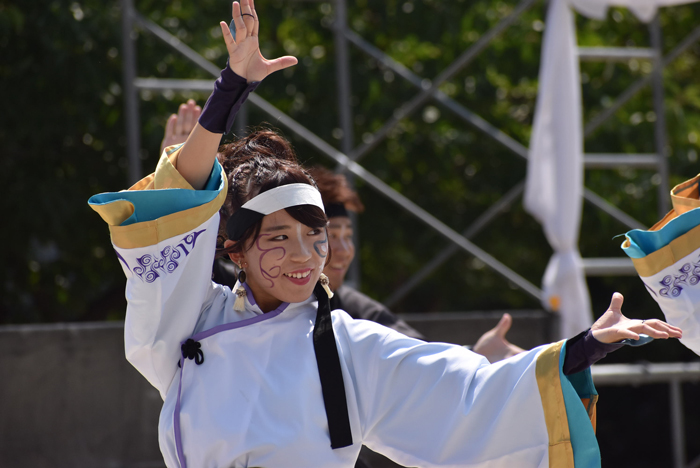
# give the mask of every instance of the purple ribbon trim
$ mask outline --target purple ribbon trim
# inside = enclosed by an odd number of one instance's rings
[[[180,376],[178,388],[178,393],[174,416],[174,430],[177,454],[181,468],[187,468],[187,466],[182,446],[180,426],[180,405],[182,385],[183,371],[186,359],[180,358]]]
[[[243,288],[246,290],[247,296],[248,299],[251,304],[252,305],[256,305],[256,302],[253,294],[249,287],[246,283],[242,283]]]
[[[200,341],[221,332],[252,325],[275,317],[282,313],[290,304],[285,302],[281,304],[278,308],[270,312],[247,319],[217,326],[197,334],[192,337],[195,341]]]
[[[220,325],[194,335],[191,339],[199,341],[224,331],[240,328],[264,321],[275,317],[281,314],[290,304],[285,302],[276,309],[270,312],[254,317],[236,322]],[[180,358],[180,375],[177,398],[174,414],[174,431],[177,454],[181,468],[187,468],[183,450],[180,423],[180,415],[183,373],[185,364],[188,360]],[[245,288],[250,291],[245,284]],[[254,304],[254,299],[250,302]]]

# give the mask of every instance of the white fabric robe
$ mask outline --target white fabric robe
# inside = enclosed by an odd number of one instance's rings
[[[93,206],[110,224],[112,240],[127,279],[126,355],[130,362],[158,389],[165,400],[159,424],[159,441],[167,467],[353,467],[362,443],[406,466],[441,467],[600,467],[600,457],[591,422],[597,397],[588,370],[568,377],[562,374],[564,342],[543,346],[491,366],[484,358],[456,345],[418,341],[370,321],[354,320],[342,311],[333,311],[332,318],[347,397],[353,446],[332,450],[312,340],[317,305],[313,296],[303,303],[284,304],[277,310],[263,314],[249,292],[244,312],[233,311],[234,294],[226,287],[211,283],[210,276],[219,222],[218,209],[226,183],[222,179],[217,197],[197,207],[180,210],[174,205],[171,214],[125,226],[118,220],[139,211],[115,193],[93,200]],[[177,154],[162,158],[155,175],[131,189],[183,189],[188,185],[175,170]],[[201,365],[185,358],[179,369],[180,345],[189,337],[200,343],[204,361]]]
[[[636,269],[650,294],[659,305],[665,316],[667,322],[682,329],[684,337],[679,341],[700,356],[700,203],[698,189],[700,175],[675,187],[671,192],[673,208],[664,218],[647,231],[635,230],[627,232],[622,248],[631,257]]]

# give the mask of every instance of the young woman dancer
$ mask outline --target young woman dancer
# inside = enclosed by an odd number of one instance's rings
[[[331,310],[342,309],[355,319],[371,320],[400,332],[408,336],[425,340],[424,336],[390,311],[387,307],[345,283],[345,277],[357,249],[353,241],[353,225],[350,213],[359,214],[365,209],[357,193],[350,188],[344,175],[335,173],[323,167],[318,166],[309,168],[309,172],[319,189],[329,223],[327,227],[329,246],[333,253],[332,260],[324,269],[334,294],[331,300]],[[507,341],[506,335],[512,324],[512,317],[505,313],[494,328],[484,333],[471,349],[475,352],[484,356],[492,363],[515,355],[525,350]],[[167,147],[184,143],[194,127],[201,113],[201,108],[191,99],[179,106],[177,114],[173,114],[168,118],[161,147],[161,154]],[[235,290],[237,273],[233,264],[220,256],[214,262],[212,280]]]
[[[622,297],[615,294],[610,308],[589,331],[572,340],[540,347],[495,364],[458,346],[418,341],[369,321],[355,321],[342,311],[330,313],[327,280],[320,275],[329,255],[322,200],[312,180],[297,163],[287,143],[274,133],[253,134],[223,149],[220,163],[215,160],[219,141],[246,95],[268,74],[297,62],[289,56],[267,62],[259,53],[257,40],[258,18],[251,0],[234,3],[235,41],[224,22],[222,28],[230,59],[187,143],[162,157],[155,172],[127,191],[93,196],[89,203],[109,223],[113,244],[127,278],[126,357],[160,392],[165,401],[159,424],[159,442],[168,467],[353,467],[362,443],[406,466],[563,467],[600,466],[599,455],[591,421],[597,397],[587,367],[609,349],[603,344],[638,338],[641,331],[657,338],[680,337],[680,330],[659,321],[628,320],[620,312]],[[218,233],[226,235],[225,247],[246,274],[234,292],[209,281]]]

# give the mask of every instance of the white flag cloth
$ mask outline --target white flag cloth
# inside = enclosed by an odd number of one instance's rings
[[[658,8],[660,7],[691,3],[698,0],[601,0],[569,0],[570,4],[575,7],[578,12],[588,17],[598,19],[604,19],[607,13],[608,8],[612,6],[619,7],[626,7],[638,17],[641,21],[650,22],[656,14]]]
[[[694,0],[551,0],[548,9],[539,76],[539,90],[530,145],[525,202],[526,209],[543,224],[546,237],[555,252],[549,263],[543,279],[544,299],[545,308],[558,310],[561,315],[560,337],[572,336],[589,327],[593,320],[589,297],[577,245],[580,226],[583,185],[583,148],[580,75],[573,8],[590,17],[604,18],[609,6],[628,6],[642,21],[650,21],[660,6],[689,3]]]
[[[580,224],[583,183],[581,95],[575,37],[574,15],[566,0],[552,0],[549,6],[543,44],[539,81],[539,89],[530,148],[525,196],[525,208],[543,224],[546,237],[554,250],[543,279],[544,296],[543,300],[545,308],[558,310],[561,315],[560,336],[573,336],[591,326],[592,318],[589,298],[577,245]]]

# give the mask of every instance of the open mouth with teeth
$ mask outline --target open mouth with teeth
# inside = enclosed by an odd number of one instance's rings
[[[300,270],[288,273],[284,273],[283,276],[284,276],[294,283],[300,285],[306,284],[311,279],[310,275],[313,270],[311,269],[307,269],[305,270]]]

